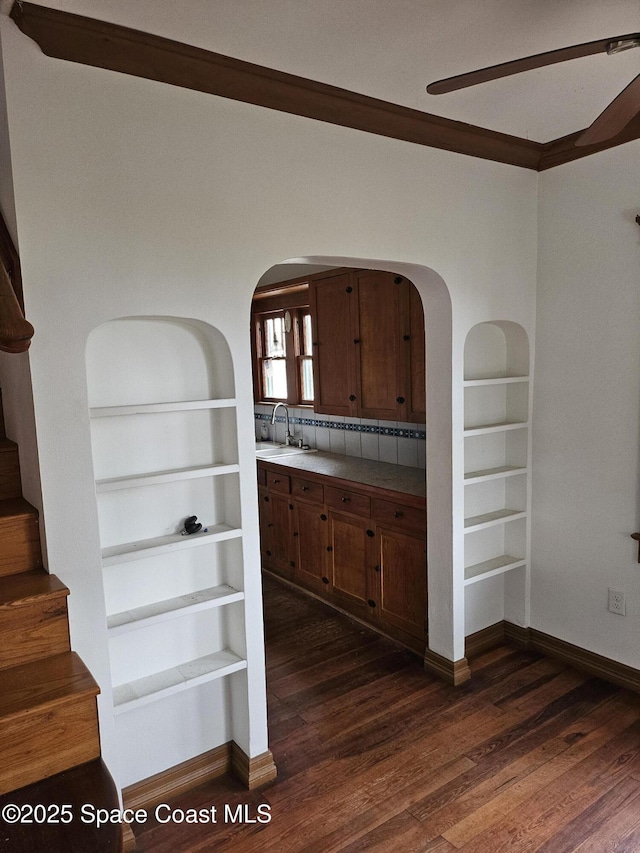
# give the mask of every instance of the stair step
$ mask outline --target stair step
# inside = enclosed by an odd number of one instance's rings
[[[14,441],[4,438],[0,438],[0,500],[21,496],[21,484],[19,464],[18,448]]]
[[[20,496],[0,501],[0,576],[33,570],[41,566],[41,554],[37,510]]]
[[[19,807],[44,804],[69,805],[73,820],[69,823],[38,822],[9,824],[3,823],[0,836],[2,853],[40,853],[44,851],[85,851],[91,853],[98,851],[117,853],[120,849],[121,829],[119,824],[107,823],[97,829],[95,822],[85,823],[81,819],[83,805],[90,804],[94,810],[105,809],[110,812],[119,808],[117,792],[110,776],[102,760],[98,759],[13,791],[0,797],[0,809],[7,804],[13,804]]]
[[[76,653],[67,652],[0,671],[0,794],[19,788],[99,757],[100,749],[95,698],[99,691],[98,686]]]
[[[0,577],[0,669],[15,666],[44,657],[55,655],[70,650],[66,599],[70,591],[58,578],[41,570]]]

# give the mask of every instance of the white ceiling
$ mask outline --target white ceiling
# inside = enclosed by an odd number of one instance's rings
[[[134,0],[37,0],[44,5],[126,25],[242,59],[414,108],[542,142],[585,128],[640,71],[640,48],[611,57],[601,54],[485,84],[459,92],[437,96],[428,95],[424,87],[433,80],[525,55],[640,30],[640,0]]]

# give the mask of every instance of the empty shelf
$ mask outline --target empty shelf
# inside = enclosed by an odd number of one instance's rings
[[[219,463],[206,466],[199,466],[161,471],[153,473],[123,476],[124,477],[107,478],[96,481],[96,491],[100,493],[141,486],[154,485],[170,482],[199,478],[207,476],[220,476],[226,474],[239,472],[238,464]]]
[[[185,411],[200,409],[227,408],[236,406],[236,398],[222,398],[213,400],[202,400],[156,403],[136,404],[117,406],[96,407],[90,408],[90,418],[140,414],[150,414],[162,412]]]
[[[495,479],[499,479],[520,474],[527,473],[528,468],[521,466],[503,466],[493,468],[474,471],[465,473],[464,478],[465,485],[482,482]]]
[[[223,650],[116,687],[113,690],[114,713],[119,714],[212,680],[217,679],[246,668],[247,664],[245,660],[229,649]]]
[[[516,557],[509,555],[502,555],[486,561],[465,568],[465,585],[477,582],[489,577],[500,574],[525,565],[526,561],[522,558]]]
[[[109,616],[107,622],[110,636],[132,631],[175,618],[215,607],[223,606],[244,599],[244,593],[227,585],[220,585],[173,598],[147,604],[143,606]]]
[[[465,533],[483,529],[503,523],[526,517],[526,512],[521,510],[506,509],[506,508],[467,518],[464,521]]]
[[[465,436],[477,435],[502,432],[505,431],[525,428],[528,426],[528,422],[524,421],[525,422],[501,422],[493,424],[487,424],[470,427],[465,427],[464,432]]]
[[[528,376],[502,376],[500,377],[494,377],[479,379],[466,379],[463,383],[464,387],[471,387],[517,383],[522,383],[530,381]]]

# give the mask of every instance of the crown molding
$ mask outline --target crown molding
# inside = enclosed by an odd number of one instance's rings
[[[627,142],[640,137],[640,118],[636,118],[617,138],[592,146],[578,147],[573,144],[582,131],[544,144],[438,116],[247,62],[134,29],[31,3],[15,2],[10,14],[21,31],[36,42],[47,56],[152,80],[390,138],[538,171],[545,170]]]

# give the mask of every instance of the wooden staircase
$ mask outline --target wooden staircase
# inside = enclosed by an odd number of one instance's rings
[[[30,806],[42,805],[37,819],[29,823],[9,823],[0,816],[0,849],[9,853],[36,851],[74,853],[122,850],[121,825],[109,823],[100,828],[80,820],[82,805],[89,804],[95,808],[118,809],[118,797],[112,780],[101,759],[96,700],[100,689],[78,656],[70,648],[67,602],[68,588],[42,568],[37,510],[22,498],[17,444],[6,438],[0,397],[0,810],[7,804],[17,804],[27,816]],[[55,806],[71,805],[72,821],[53,823]]]

